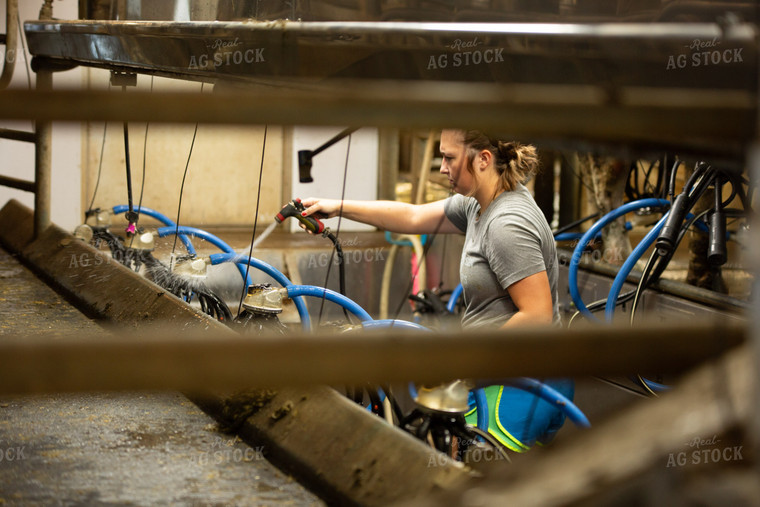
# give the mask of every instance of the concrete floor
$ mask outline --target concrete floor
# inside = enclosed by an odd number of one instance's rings
[[[145,392],[141,393],[98,393],[44,396],[0,397],[0,505],[322,505],[321,501],[264,459],[261,448],[251,447],[232,436],[219,433],[213,420],[181,394],[168,392]],[[0,336],[19,333],[60,335],[101,329],[97,323],[83,315],[7,253],[0,249],[0,301],[3,309]]]

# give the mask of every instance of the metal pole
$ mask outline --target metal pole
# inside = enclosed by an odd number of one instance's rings
[[[6,5],[6,18],[5,55],[3,71],[0,77],[0,90],[7,88],[12,78],[18,53],[17,47],[18,43],[18,32],[16,22],[18,14],[18,7],[17,0],[7,0]]]
[[[52,154],[52,121],[38,120],[35,124],[35,203],[34,230],[34,237],[36,238],[51,224],[51,176]],[[53,78],[52,72],[43,66],[36,71],[36,87],[38,92],[48,92],[52,90]]]

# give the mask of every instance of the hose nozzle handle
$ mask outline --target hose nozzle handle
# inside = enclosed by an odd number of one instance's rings
[[[315,234],[320,234],[324,232],[325,226],[321,221],[313,217],[314,216],[304,217],[302,214],[305,208],[300,199],[294,199],[285,205],[275,217],[275,219],[278,223],[282,223],[286,219],[290,217],[294,217],[306,227],[311,232]]]
[[[659,256],[664,257],[672,253],[676,246],[678,236],[685,217],[687,213],[688,198],[686,193],[681,193],[675,199],[664,225],[661,230],[655,244]]]

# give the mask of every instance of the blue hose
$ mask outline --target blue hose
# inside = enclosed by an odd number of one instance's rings
[[[286,287],[289,299],[299,296],[309,296],[318,298],[322,298],[335,303],[345,308],[359,318],[363,323],[373,320],[371,316],[360,306],[350,299],[337,292],[325,288],[308,285],[291,285]]]
[[[554,406],[557,407],[576,425],[583,428],[591,428],[589,420],[577,406],[573,402],[553,388],[535,379],[523,377],[506,380],[505,384],[533,393]]]
[[[414,245],[408,240],[397,240],[393,238],[390,231],[385,231],[385,238],[388,243],[400,246],[407,246],[411,247]],[[421,244],[424,246],[427,240],[427,235],[423,233],[420,237]]]
[[[611,286],[605,308],[605,315],[607,322],[612,322],[617,300],[624,283],[637,262],[646,251],[656,240],[670,212],[667,212],[643,238],[628,257],[618,272]]]
[[[363,321],[362,325],[364,329],[377,328],[411,329],[431,332],[431,329],[416,323],[408,321],[393,319],[382,319],[380,320]]]
[[[455,288],[450,296],[446,306],[447,311],[453,314],[457,303],[463,292],[463,287],[460,282]]]
[[[559,233],[554,236],[555,241],[572,241],[579,240],[583,237],[584,233],[576,232],[566,232],[564,233]],[[626,222],[624,227],[626,231],[632,230],[633,226],[630,222]],[[594,239],[601,238],[601,230],[595,235]]]
[[[212,265],[217,265],[226,262],[233,262],[238,265],[248,265],[263,272],[271,277],[283,287],[293,285],[291,281],[282,273],[272,266],[258,259],[232,252],[228,253],[213,254],[209,256],[210,261]],[[293,300],[301,320],[303,329],[308,332],[311,327],[309,314],[305,302],[302,297],[295,297]]]
[[[478,428],[484,432],[488,432],[489,420],[489,410],[486,393],[484,388],[478,388],[474,390],[477,421],[476,423]]]
[[[163,237],[175,234],[193,236],[207,241],[221,250],[226,253],[237,253],[228,244],[216,236],[204,230],[192,227],[184,226],[170,226],[157,229],[158,237]],[[246,278],[246,268],[239,264],[235,264],[245,281],[246,285],[251,285],[250,277]]]
[[[577,309],[585,316],[595,321],[599,321],[587,308],[582,299],[578,286],[578,270],[580,261],[584,250],[589,241],[608,224],[614,220],[632,211],[647,207],[665,207],[670,205],[669,201],[662,199],[648,198],[631,202],[609,212],[594,224],[581,238],[575,248],[568,269],[568,282],[570,295]]]
[[[155,210],[145,207],[139,206],[133,209],[137,212],[146,215],[159,221],[165,225],[168,226],[176,227],[176,223],[165,215]],[[185,234],[180,234],[179,237],[189,254],[195,254],[196,252],[189,238]],[[117,205],[112,208],[112,212],[116,215],[127,212],[129,208],[128,205]]]

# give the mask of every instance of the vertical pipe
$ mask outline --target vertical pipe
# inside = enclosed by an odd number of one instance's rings
[[[36,238],[51,224],[51,198],[52,132],[52,122],[37,120],[35,124],[35,185],[34,236]],[[42,65],[36,72],[36,88],[38,92],[46,92],[52,90],[53,78],[51,70],[47,69]]]
[[[6,28],[5,53],[2,75],[0,75],[0,90],[7,88],[12,78],[18,53],[17,47],[18,45],[18,34],[16,22],[18,15],[18,0],[6,0]]]

